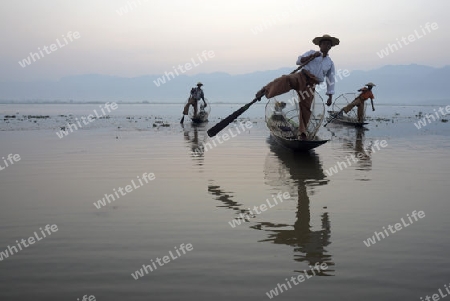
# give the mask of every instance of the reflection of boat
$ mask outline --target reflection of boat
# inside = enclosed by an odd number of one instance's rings
[[[183,133],[185,141],[187,142],[191,151],[191,156],[198,165],[202,165],[204,157],[204,142],[206,141],[205,128],[203,125],[198,125],[194,126],[194,123],[191,127],[189,124],[186,128],[183,125]]]
[[[310,200],[307,192],[313,192],[314,188],[321,185],[326,185],[328,181],[323,172],[319,158],[314,152],[299,154],[291,151],[281,146],[277,143],[272,143],[270,147],[271,151],[267,158],[264,170],[265,174],[266,184],[282,192],[288,192],[292,196],[297,195],[298,199],[294,221],[290,224],[265,221],[259,221],[264,215],[253,216],[244,205],[236,201],[232,192],[227,192],[211,180],[207,191],[222,204],[218,207],[225,208],[234,212],[234,225],[248,224],[253,229],[267,233],[267,238],[259,241],[290,246],[293,250],[294,261],[307,264],[311,266],[324,263],[329,267],[316,273],[317,276],[331,276],[334,272],[332,256],[328,252],[326,247],[331,244],[331,228],[329,216],[327,212],[320,213],[320,229],[315,230],[316,225],[311,223]],[[295,272],[303,273],[306,268],[299,266],[294,268]]]
[[[296,139],[287,139],[274,135],[272,135],[275,141],[276,141],[285,147],[295,151],[308,151],[317,147],[327,142],[327,140],[309,140],[303,141]]]
[[[358,166],[357,170],[365,170],[369,171],[372,167],[372,162],[371,158],[372,152],[372,146],[373,142],[371,140],[365,147],[365,132],[364,128],[356,128],[351,130],[344,139],[343,137],[344,145],[343,143],[344,148],[350,152],[353,152],[355,157],[359,158],[357,164]],[[354,139],[351,139],[351,132],[355,130],[355,135]]]
[[[308,124],[307,133],[307,140],[298,140],[299,109],[297,92],[288,101],[279,101],[274,98],[270,99],[266,105],[265,110],[265,121],[273,139],[283,146],[294,151],[307,151],[317,147],[327,142],[329,140],[322,140],[316,136],[324,117],[325,108],[321,96],[316,92],[311,108],[311,117]],[[320,103],[316,99],[320,99]]]
[[[210,107],[211,107],[206,97],[205,99],[205,103],[206,101],[207,106],[204,105],[203,100],[198,100],[197,102],[197,106],[199,106],[198,111],[196,115],[194,115],[194,110],[193,106],[190,106],[189,109],[188,115],[191,119],[193,123],[201,123],[206,122],[208,121],[208,117],[210,113]],[[186,104],[189,100],[189,98],[186,102]]]
[[[363,122],[358,121],[356,110],[353,109],[346,114],[340,112],[344,107],[352,102],[358,95],[357,93],[346,93],[338,96],[333,103],[332,110],[328,111],[329,115],[328,122],[333,123],[338,123],[351,126],[358,127],[362,127],[368,123],[363,121]],[[364,117],[365,115],[366,105],[364,102]]]
[[[317,263],[327,263],[328,269],[319,273],[322,276],[330,276],[335,271],[330,267],[334,265],[331,255],[327,252],[326,247],[331,244],[331,228],[329,216],[327,212],[320,214],[320,229],[313,230],[314,227],[311,222],[310,201],[308,190],[311,194],[316,186],[325,185],[329,182],[324,175],[318,155],[313,152],[299,155],[286,150],[275,144],[271,144],[271,152],[266,159],[265,170],[266,183],[282,191],[290,190],[292,195],[298,194],[297,210],[295,216],[295,222],[291,225],[263,222],[257,224],[251,228],[268,231],[268,238],[261,241],[271,242],[278,244],[288,245],[294,248],[294,260],[300,262],[305,262],[312,266]],[[299,268],[296,272],[301,272]]]

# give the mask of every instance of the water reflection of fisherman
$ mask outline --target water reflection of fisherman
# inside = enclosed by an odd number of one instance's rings
[[[372,153],[372,142],[365,148],[365,130],[367,129],[361,128],[355,128],[355,137],[354,144],[352,141],[345,138],[344,147],[354,152],[354,156],[359,160],[357,162],[361,169],[366,170],[370,170],[372,165],[371,157]]]
[[[250,213],[248,209],[244,209],[242,204],[237,202],[233,200],[233,196],[231,192],[226,192],[222,190],[220,186],[215,185],[211,182],[208,186],[208,192],[216,197],[217,200],[222,201],[223,205],[217,207],[222,207],[230,209],[235,211],[236,215],[235,219],[240,220],[244,222],[248,222],[250,217],[255,217],[248,214]]]
[[[199,135],[199,131],[197,127],[192,127],[192,128],[185,130],[184,131],[184,139],[188,142],[190,143],[191,152],[191,156],[194,157],[203,157],[203,141],[200,141]],[[193,132],[193,135],[191,135],[191,132]],[[201,131],[200,132],[200,133],[204,131],[205,130]]]
[[[284,190],[287,183],[291,182],[290,189],[297,190],[298,196],[296,219],[292,230],[275,230],[282,228],[289,227],[290,225],[265,222],[259,222],[250,228],[270,232],[268,239],[262,240],[272,242],[276,244],[284,244],[294,247],[294,251],[299,254],[294,254],[294,260],[301,262],[307,261],[311,267],[317,264],[326,263],[328,267],[327,271],[323,270],[315,274],[321,276],[329,276],[331,272],[335,271],[329,267],[335,265],[332,261],[331,255],[327,254],[325,247],[331,244],[330,238],[331,229],[329,217],[326,212],[321,215],[321,230],[313,231],[310,222],[310,201],[308,196],[307,189],[315,186],[328,184],[327,178],[326,180],[317,155],[313,153],[300,156],[289,151],[284,151],[271,156],[268,161],[266,159],[266,179],[269,185],[279,187]],[[233,195],[229,192],[223,191],[220,187],[211,183],[208,187],[208,192],[215,196],[217,200],[222,201],[224,207],[235,211],[236,215],[235,219],[239,219],[243,221],[250,222],[246,217],[253,217],[248,210],[243,208],[243,205],[233,200]],[[297,270],[299,273],[304,271]]]
[[[284,186],[288,183],[291,183],[289,188],[297,190],[298,196],[296,219],[292,229],[282,229],[288,225],[271,223],[260,223],[254,226],[254,228],[270,232],[269,237],[262,241],[268,241],[278,244],[284,244],[294,247],[295,254],[294,261],[306,262],[313,267],[316,263],[325,263],[329,266],[335,265],[332,261],[331,255],[327,254],[326,247],[331,244],[330,237],[331,229],[329,217],[326,212],[321,215],[321,230],[312,230],[311,224],[310,201],[307,190],[315,186],[324,185],[328,183],[323,172],[318,156],[314,153],[309,153],[300,155],[275,147],[270,148],[275,152],[266,161],[266,179],[269,185],[278,186]],[[322,271],[317,275],[330,275],[326,272],[332,272],[335,270],[329,269],[326,271]],[[289,179],[285,179],[286,175]]]

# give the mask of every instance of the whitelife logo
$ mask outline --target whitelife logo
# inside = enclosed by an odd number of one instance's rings
[[[75,40],[80,38],[80,33],[77,31],[73,32],[69,31],[66,36],[62,35],[64,43],[62,43],[59,39],[58,37],[56,40],[56,44],[54,43],[49,46],[44,45],[42,50],[39,46],[38,48],[38,52],[39,53],[35,52],[36,53],[30,52],[30,55],[21,61],[18,62],[21,67],[24,68],[39,60],[45,56],[44,52],[48,55],[69,44],[69,41],[72,42]]]
[[[135,1],[129,1],[128,0],[127,5],[123,6],[116,10],[117,14],[122,17],[123,15],[133,11],[137,8],[145,3],[149,2],[149,0],[139,0]]]
[[[151,265],[141,265],[144,267],[139,270],[137,270],[133,273],[131,273],[131,276],[136,280],[140,279],[139,278],[144,276],[150,272],[157,270],[158,266],[161,267],[168,263],[172,260],[174,260],[180,257],[188,252],[193,250],[193,245],[189,243],[185,245],[183,242],[179,247],[174,247],[175,251],[178,256],[174,255],[170,249],[169,254],[169,255],[164,256],[161,258],[158,257],[154,260],[159,264],[157,265],[151,258]],[[181,254],[180,252],[181,249]]]
[[[5,251],[0,252],[0,261],[2,261],[10,256],[11,256],[17,253],[22,250],[22,245],[25,249],[26,248],[35,243],[52,234],[58,231],[58,228],[56,224],[51,225],[51,227],[49,224],[44,227],[44,231],[42,228],[38,228],[40,229],[41,238],[39,235],[35,230],[34,235],[35,236],[32,236],[27,239],[23,239],[19,242],[20,241],[16,240],[17,246],[9,246],[9,244],[6,250],[5,248]]]
[[[21,158],[19,154],[10,154],[6,157],[8,158],[6,160],[5,157],[2,157],[3,162],[5,166],[2,166],[1,162],[0,164],[0,171],[3,170],[12,165],[16,162],[18,162],[22,159]],[[9,165],[8,163],[9,160]]]
[[[115,198],[113,194],[105,194],[105,197],[92,204],[98,209],[99,209],[105,206],[109,203],[114,202],[117,196],[117,200],[118,199],[122,196],[124,196],[128,193],[132,192],[132,191],[141,187],[144,185],[143,181],[147,184],[155,179],[155,174],[153,173],[144,173],[142,176],[142,180],[139,175],[136,177],[140,184],[141,185],[137,185],[134,181],[134,179],[130,181],[132,185],[126,185],[125,188],[121,187],[119,187],[116,191],[115,187],[113,190],[116,197]],[[119,194],[120,191],[120,196]]]
[[[191,58],[192,65],[190,62],[186,63],[183,65],[179,64],[177,67],[173,66],[173,70],[174,72],[169,71],[169,72],[166,71],[164,75],[160,77],[153,81],[154,84],[158,87],[166,83],[167,78],[167,82],[175,78],[181,74],[177,72],[180,71],[182,75],[183,74],[190,70],[194,67],[200,66],[204,61],[208,61],[208,59],[216,57],[214,51],[208,51],[204,50],[200,56],[197,52],[198,64],[197,61],[193,58]]]
[[[386,228],[387,227],[383,227],[383,231],[381,232],[377,232],[375,231],[373,236],[363,241],[366,246],[369,247],[372,245],[376,244],[377,240],[379,241],[382,239],[386,239],[384,238],[389,237],[389,233]],[[401,220],[402,223],[396,223],[393,227],[392,225],[388,225],[387,229],[388,228],[391,234],[393,234],[399,231],[405,227],[405,228],[409,226],[414,223],[414,222],[410,215],[408,213],[407,216],[410,223],[409,225],[402,217]],[[425,217],[425,215],[424,211],[419,211],[418,213],[415,209],[411,214],[415,221],[416,221]]]
[[[322,273],[328,269],[328,265],[324,262],[320,263],[320,267],[318,262],[316,262],[314,266],[315,267],[313,267],[309,265],[310,269],[309,271],[303,270],[304,274],[305,275],[301,274],[296,277],[292,276],[290,279],[286,278],[285,277],[286,283],[286,284],[282,283],[278,283],[276,287],[268,292],[266,292],[266,296],[267,295],[269,299],[271,299],[288,290],[292,288],[291,281],[293,285],[297,285],[314,276],[316,276],[316,274],[315,269],[319,274]]]
[[[325,174],[329,177],[330,177],[335,174],[342,170],[352,166],[352,162],[355,163],[359,162],[359,160],[361,160],[367,156],[364,152],[358,152],[356,156],[352,154],[350,156],[346,156],[346,161],[339,161],[332,167],[331,167],[327,170],[325,170]],[[377,140],[374,142],[374,146],[370,147],[371,153],[375,153],[381,149],[380,146],[384,148],[385,148],[389,145],[388,144],[386,140]],[[364,151],[368,153],[369,149],[366,149]],[[374,149],[376,148],[377,150]],[[351,162],[350,159],[352,160]]]
[[[437,120],[440,120],[441,118],[435,108],[434,111],[434,115],[426,114],[424,118],[420,119],[419,119],[417,123],[414,123],[415,126],[418,130]],[[438,110],[440,114],[441,112],[442,117],[447,116],[445,115],[450,114],[450,105],[447,105],[445,108],[445,113],[443,107],[440,107]]]
[[[239,126],[237,125],[234,126],[235,133],[233,132],[233,128],[229,128],[228,131],[230,135],[226,133],[222,133],[222,134],[218,136],[214,136],[213,138],[209,138],[207,142],[202,142],[202,145],[197,148],[193,151],[190,153],[195,157],[202,156],[204,153],[223,143],[231,138],[235,137],[239,134],[243,133],[247,130],[245,129],[250,129],[254,126],[253,125],[250,121],[246,121],[245,123],[241,122],[239,122]],[[241,130],[238,129],[240,128]]]
[[[108,114],[104,110],[105,108],[109,114],[112,110],[116,110],[119,106],[114,102],[111,103],[111,105],[108,101],[104,106],[100,105],[100,110],[101,108],[102,115],[99,115],[95,109],[93,112],[96,115],[91,114],[86,117],[87,116],[82,116],[81,119],[84,125],[88,125],[88,124],[93,122],[97,118],[101,118]],[[56,132],[56,135],[61,139],[66,136],[69,135],[69,131],[66,129],[69,129],[71,134],[72,133],[83,127],[77,117],[76,120],[76,124],[74,123],[67,123],[65,127],[58,132]]]
[[[86,295],[84,295],[81,301],[96,301],[96,299],[94,295],[90,295],[89,297]],[[78,301],[81,299],[77,298]]]
[[[444,298],[447,297],[450,292],[449,288],[446,283],[445,285],[444,283],[445,290],[446,290],[448,294],[445,294],[440,287],[438,290],[438,292],[439,294],[436,293],[431,296],[427,295],[426,297],[420,297],[420,300],[423,301],[438,301],[442,299],[440,298]]]
[[[270,208],[272,208],[279,204],[278,201],[281,203],[285,200],[289,199],[291,197],[289,193],[290,192],[278,192],[277,197],[274,196],[276,195],[272,195],[273,205],[267,197],[266,201],[268,208],[265,203],[258,206],[254,205],[253,210],[249,208],[248,209],[248,213],[242,214],[244,213],[240,213],[240,217],[228,222],[231,227],[234,228],[242,223],[243,220],[249,220],[251,216],[255,216],[260,214]],[[252,212],[254,211],[255,213]]]
[[[403,37],[399,40],[397,37],[396,41],[397,42],[393,44],[389,43],[387,47],[383,49],[376,53],[377,54],[379,58],[381,58],[385,57],[394,52],[397,51],[405,46],[409,45],[409,44],[418,40],[430,33],[431,33],[432,30],[436,30],[439,28],[437,23],[435,22],[430,24],[430,22],[427,22],[424,29],[422,26],[420,26],[422,35],[416,30],[414,30],[414,33],[410,34],[406,37],[402,36]]]

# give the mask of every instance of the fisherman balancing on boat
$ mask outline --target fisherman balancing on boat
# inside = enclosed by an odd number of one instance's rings
[[[372,107],[372,111],[375,111],[374,104],[373,102],[374,96],[372,92],[372,87],[377,86],[371,82],[365,85],[366,86],[357,91],[362,92],[354,100],[342,109],[339,113],[345,112],[346,114],[350,111],[351,111],[353,107],[357,107],[357,110],[358,122],[362,123],[364,120],[364,102],[368,99],[370,98]]]
[[[326,34],[321,37],[317,37],[312,40],[314,44],[319,46],[320,51],[311,50],[298,57],[296,64],[301,65],[306,64],[299,72],[288,75],[284,75],[276,79],[265,86],[256,94],[256,99],[260,100],[263,96],[270,98],[286,93],[293,89],[298,91],[300,106],[298,138],[301,140],[307,140],[307,127],[311,114],[311,106],[314,98],[315,86],[321,83],[326,79],[328,100],[326,101],[329,107],[332,103],[332,95],[334,94],[335,78],[335,66],[328,53],[333,46],[339,45],[339,39]]]
[[[197,87],[193,87],[190,92],[190,96],[188,101],[184,108],[183,112],[183,116],[180,122],[183,123],[184,121],[184,116],[188,114],[190,105],[192,105],[194,109],[194,116],[197,116],[197,110],[198,112],[197,104],[200,99],[202,99],[204,103],[204,107],[208,107],[204,97],[204,93],[200,86],[204,86],[201,82],[197,82]]]

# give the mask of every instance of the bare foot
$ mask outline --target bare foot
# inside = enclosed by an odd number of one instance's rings
[[[303,141],[307,140],[307,137],[305,133],[301,133],[298,137],[299,140]]]

